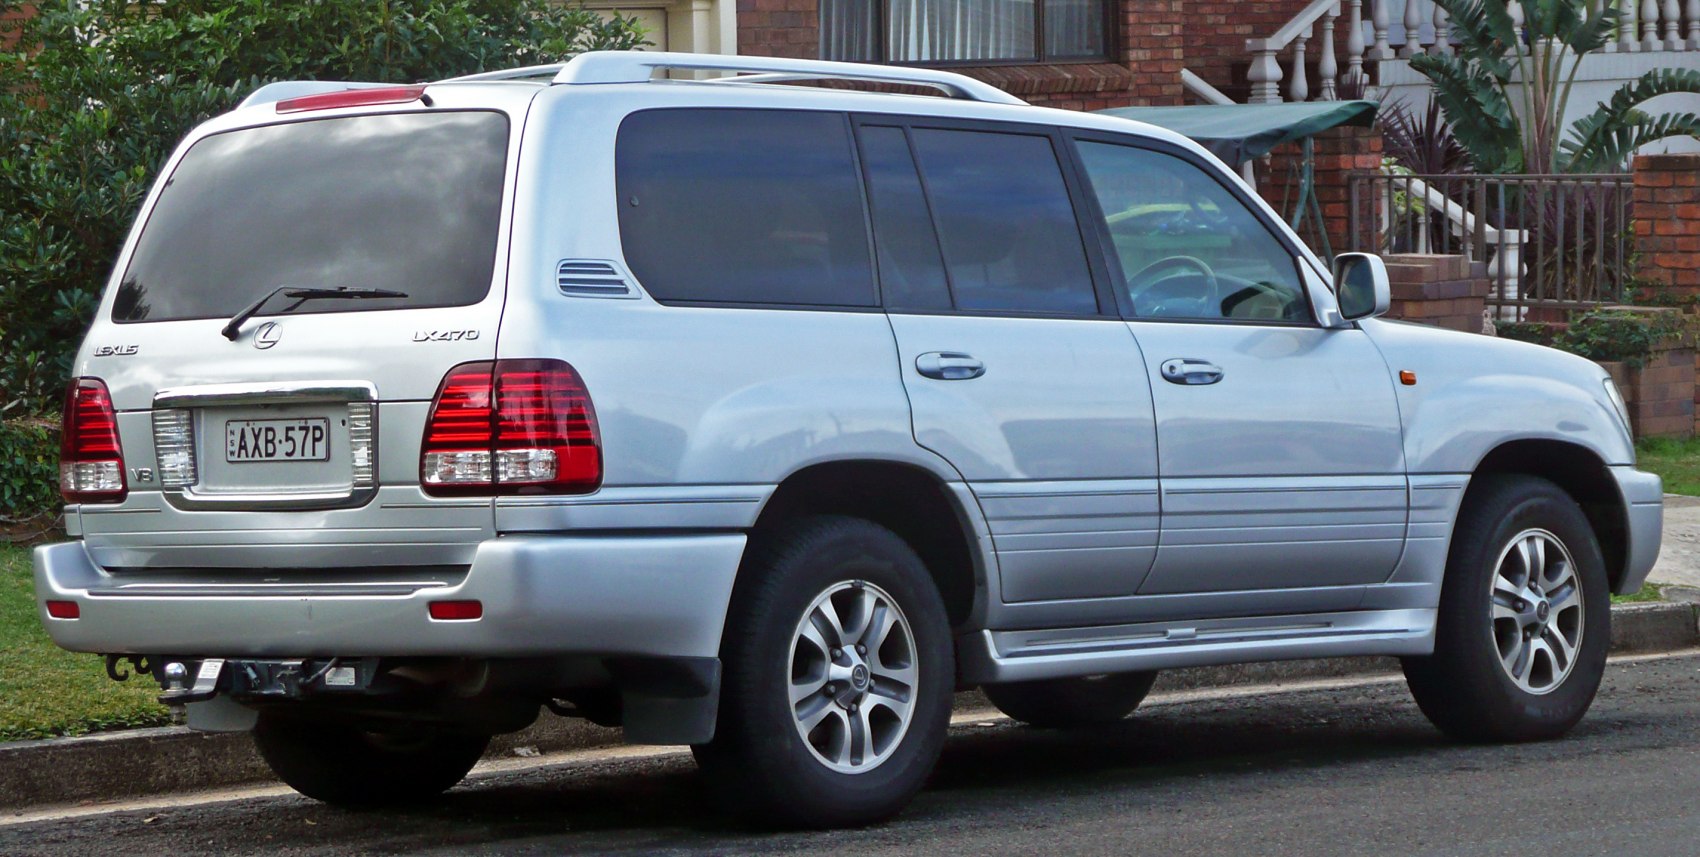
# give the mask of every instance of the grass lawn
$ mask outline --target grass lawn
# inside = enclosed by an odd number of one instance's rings
[[[1664,490],[1669,493],[1689,495],[1700,495],[1700,438],[1681,440],[1665,438],[1651,438],[1640,441],[1637,445],[1637,465],[1640,469],[1659,474],[1664,481]]]
[[[1611,600],[1614,604],[1621,603],[1653,602],[1663,600],[1662,594],[1654,584],[1647,583],[1637,592],[1626,595],[1612,595]]]
[[[168,712],[153,699],[159,691],[152,679],[136,679],[120,684],[107,679],[100,656],[65,652],[53,645],[42,628],[35,604],[28,549],[0,544],[0,741],[79,734],[96,730],[166,724]]]

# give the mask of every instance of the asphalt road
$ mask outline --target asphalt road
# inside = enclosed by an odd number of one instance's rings
[[[1377,854],[1700,855],[1700,654],[1613,662],[1595,709],[1569,739],[1533,746],[1459,746],[1448,744],[1424,722],[1401,683],[1392,680],[1283,691],[1158,697],[1122,726],[1085,732],[1034,731],[1002,721],[957,726],[931,785],[898,821],[877,828],[823,833],[766,833],[740,828],[721,817],[686,754],[595,758],[476,776],[435,805],[413,811],[351,813],[282,794],[125,811],[84,811],[82,817],[23,822],[0,820],[0,854],[288,854],[832,853],[869,857],[882,854]]]

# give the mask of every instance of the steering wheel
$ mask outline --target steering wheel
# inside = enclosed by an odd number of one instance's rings
[[[1139,295],[1166,277],[1153,275],[1173,268],[1191,268],[1202,274],[1206,285],[1205,294],[1202,298],[1202,310],[1198,317],[1214,317],[1221,314],[1221,298],[1219,281],[1210,267],[1203,261],[1195,257],[1186,255],[1174,255],[1157,260],[1145,266],[1127,279],[1130,296],[1136,303]]]

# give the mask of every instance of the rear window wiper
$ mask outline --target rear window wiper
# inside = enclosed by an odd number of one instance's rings
[[[317,299],[354,299],[407,298],[409,293],[390,289],[341,287],[331,288],[322,288],[279,286],[241,310],[220,331],[228,340],[236,341],[242,324],[261,310],[264,305],[280,294],[295,300],[285,311],[292,309],[305,301]]]

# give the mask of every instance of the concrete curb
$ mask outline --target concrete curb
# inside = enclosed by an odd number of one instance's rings
[[[0,810],[218,788],[273,780],[246,734],[204,734],[177,727],[163,727],[58,739],[0,743]],[[1165,671],[1157,686],[1158,692],[1397,672],[1397,659],[1368,657],[1291,661]],[[1700,646],[1699,604],[1661,602],[1618,605],[1613,608],[1612,649],[1613,654],[1675,650]],[[619,744],[620,731],[546,713],[528,730],[495,738],[486,758],[525,756]],[[956,695],[957,710],[986,707],[986,699],[978,691]]]

